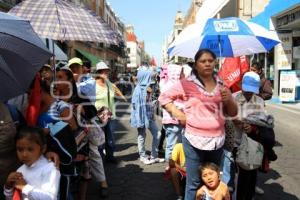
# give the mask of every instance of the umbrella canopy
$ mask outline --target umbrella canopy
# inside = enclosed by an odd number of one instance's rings
[[[38,71],[52,55],[32,28],[29,21],[1,12],[0,13],[0,78],[1,82],[0,87],[0,101],[8,100],[9,99],[25,92],[28,88],[35,75]]]
[[[264,52],[267,52],[280,42],[280,41],[276,33],[270,31],[254,23],[245,21],[234,17],[219,19],[212,18],[208,19],[204,24],[195,24],[191,25],[181,32],[178,37],[168,48],[168,53],[171,57],[176,55],[189,58],[193,58],[196,53],[199,49],[206,48],[211,49],[218,57],[234,57],[243,55],[247,55]]]
[[[11,9],[9,12],[10,13],[23,18],[29,20],[34,29],[39,36],[43,38],[47,38],[55,40],[66,41],[81,41],[102,42],[108,44],[115,43],[112,39],[107,32],[109,30],[102,28],[105,26],[92,15],[90,10],[78,6],[71,2],[62,0],[25,0],[20,3]]]

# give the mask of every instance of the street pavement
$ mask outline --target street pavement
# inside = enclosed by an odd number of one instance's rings
[[[155,164],[147,166],[143,164],[138,160],[137,145],[136,141],[137,135],[137,131],[129,126],[129,112],[128,107],[123,107],[124,111],[118,116],[122,118],[117,123],[116,139],[117,147],[115,155],[119,161],[118,165],[106,164],[106,171],[109,187],[109,200],[176,200],[171,183],[165,180],[163,174],[166,163]],[[300,144],[300,108],[291,106],[285,106],[278,104],[267,104],[267,111],[275,116],[275,130],[277,143],[275,150],[278,156],[278,160],[272,163],[270,172],[266,173],[259,173],[258,181],[258,185],[265,191],[265,195],[256,195],[255,199],[260,200],[298,200],[300,197],[300,152],[299,148]],[[96,184],[91,183],[88,189],[88,200],[94,200],[101,199]],[[152,138],[150,133],[147,133],[147,150],[150,150],[150,145]]]
[[[164,178],[164,170],[167,165],[166,163],[158,163],[150,165],[144,165],[139,160],[139,156],[137,152],[137,130],[130,127],[129,122],[129,111],[128,106],[123,106],[124,111],[118,116],[122,119],[117,122],[117,131],[115,132],[116,138],[116,151],[115,155],[119,162],[117,165],[106,163],[106,173],[109,186],[109,197],[105,199],[114,200],[168,200],[168,199],[172,200],[176,198],[171,183]],[[87,200],[99,200],[99,192],[96,185],[93,182],[89,187]],[[146,145],[146,149],[150,154],[152,137],[150,133],[147,131]]]
[[[259,173],[259,184],[265,191],[265,195],[256,197],[260,200],[264,199],[293,200],[298,200],[300,197],[300,152],[299,148],[300,144],[300,108],[299,104],[266,104],[267,111],[275,117],[275,132],[277,144],[276,143],[275,151],[278,156],[278,160],[271,163],[271,171],[266,174]]]

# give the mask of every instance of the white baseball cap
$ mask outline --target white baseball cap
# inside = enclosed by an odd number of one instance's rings
[[[96,71],[101,70],[107,69],[110,70],[110,69],[106,64],[105,62],[101,61],[97,63],[96,66]]]

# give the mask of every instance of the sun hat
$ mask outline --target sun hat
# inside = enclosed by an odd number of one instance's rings
[[[97,63],[96,66],[96,71],[100,70],[109,69],[110,71],[110,69],[106,64],[105,62],[101,61]]]
[[[52,67],[48,64],[44,64],[41,68],[40,70],[42,71],[43,70],[47,70],[45,69],[52,70]]]
[[[256,94],[259,94],[260,83],[260,79],[259,75],[254,72],[248,72],[244,74],[242,82],[242,90],[246,92],[252,92]]]
[[[67,70],[72,72],[73,73],[70,68],[66,65],[64,66],[62,66],[57,69],[62,70]]]
[[[67,66],[69,67],[74,64],[84,65],[83,64],[83,63],[81,59],[77,57],[75,57],[73,58],[68,61],[68,65]]]

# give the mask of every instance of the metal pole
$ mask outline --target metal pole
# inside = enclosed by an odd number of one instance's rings
[[[265,53],[264,62],[264,74],[267,79],[267,53]]]
[[[54,40],[52,40],[52,48],[53,48],[52,50],[53,54],[52,61],[54,72],[54,74],[53,81],[57,80],[56,79],[56,73],[55,58],[55,53]]]
[[[221,69],[222,61],[221,62],[222,53],[221,38],[220,34],[219,36],[218,34],[218,39],[219,53],[219,69]]]
[[[220,34],[219,36],[218,34],[218,39],[219,53],[219,71],[221,69],[222,61],[221,62],[222,53],[221,38]],[[220,19],[220,13],[217,14],[217,19]]]

